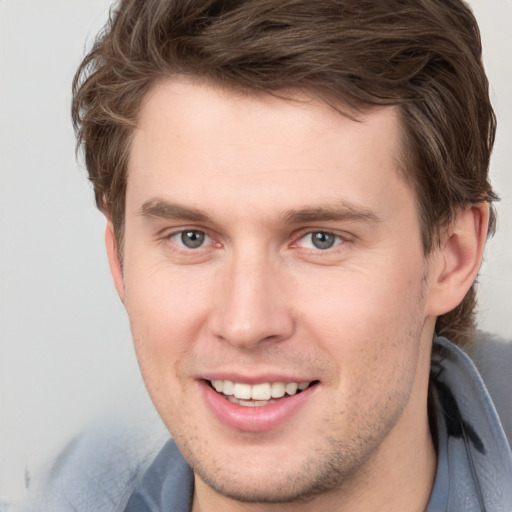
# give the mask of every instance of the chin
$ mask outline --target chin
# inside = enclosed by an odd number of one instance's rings
[[[310,501],[316,496],[337,487],[337,483],[324,481],[320,483],[310,477],[305,471],[298,475],[282,475],[276,478],[274,467],[266,477],[247,477],[222,479],[217,474],[214,478],[210,475],[201,475],[201,471],[196,473],[199,478],[215,492],[223,496],[239,502],[250,503],[282,503],[305,502]],[[332,476],[328,478],[334,480]]]
[[[308,502],[318,496],[334,491],[338,492],[345,482],[351,481],[361,468],[368,456],[361,458],[362,450],[355,456],[356,451],[333,441],[328,445],[311,450],[311,446],[304,446],[301,454],[291,460],[289,455],[292,448],[288,447],[288,458],[276,450],[269,450],[266,457],[263,453],[259,459],[251,449],[245,456],[238,454],[229,461],[227,459],[210,461],[186,454],[187,458],[198,478],[217,494],[239,502],[252,503],[291,503]],[[293,444],[296,450],[300,445],[300,440]],[[305,455],[308,451],[314,455]]]

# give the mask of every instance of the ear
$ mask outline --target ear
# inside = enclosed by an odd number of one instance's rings
[[[117,240],[116,240],[114,228],[110,220],[108,220],[105,232],[105,242],[108,261],[112,277],[113,277],[114,285],[121,300],[124,304],[124,282],[123,271],[118,248]]]
[[[452,310],[459,305],[476,278],[480,268],[487,235],[489,219],[489,206],[486,202],[474,205],[470,205],[459,212],[456,218],[449,226],[442,238],[441,247],[432,254],[431,281],[430,291],[427,303],[427,314],[434,316],[439,316]]]

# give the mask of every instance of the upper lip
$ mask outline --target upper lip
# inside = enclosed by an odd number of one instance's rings
[[[311,382],[319,379],[303,375],[298,376],[275,372],[254,375],[242,374],[238,372],[214,372],[207,372],[198,377],[201,379],[207,381],[220,380],[228,380],[234,382],[255,385],[255,384],[281,382],[286,383],[292,383]]]

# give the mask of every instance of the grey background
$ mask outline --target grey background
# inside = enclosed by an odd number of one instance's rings
[[[124,409],[143,416],[147,401],[135,360],[125,314],[112,286],[103,249],[104,219],[93,207],[93,196],[83,168],[75,162],[74,137],[69,119],[70,87],[73,74],[84,53],[86,40],[90,43],[108,15],[109,0],[0,0],[0,495],[12,499],[23,494],[25,468],[35,466],[60,448],[64,442],[91,422],[115,416]],[[492,83],[492,93],[499,120],[499,131],[492,166],[493,181],[502,198],[499,208],[499,233],[489,244],[480,279],[480,326],[485,329],[512,339],[511,307],[512,275],[512,180],[511,175],[512,143],[512,0],[471,0],[472,5],[481,24],[487,69]]]

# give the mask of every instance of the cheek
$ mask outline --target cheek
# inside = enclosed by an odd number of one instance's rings
[[[374,267],[375,272],[344,272],[326,282],[325,286],[310,294],[310,299],[303,309],[306,330],[312,334],[321,348],[338,367],[338,375],[351,394],[357,388],[378,390],[379,385],[389,386],[399,378],[410,380],[416,365],[423,323],[424,305],[422,290],[422,270],[416,265],[397,266],[402,271],[397,271],[394,267],[380,268],[377,263]]]
[[[363,333],[379,332],[383,334],[394,330],[399,325],[407,323],[411,316],[420,314],[422,299],[421,295],[423,274],[421,269],[408,269],[397,265],[397,268],[379,268],[376,264],[372,272],[362,270],[337,272],[319,286],[317,282],[303,283],[295,282],[295,297],[307,297],[301,308],[304,315],[321,330],[329,331],[336,330],[341,337],[357,338],[362,341],[365,337]]]
[[[168,384],[177,379],[178,364],[190,356],[195,347],[195,343],[207,315],[207,292],[205,287],[193,282],[193,278],[184,278],[177,272],[172,273],[156,268],[149,272],[135,272],[128,268],[125,275],[125,303],[130,322],[132,334],[139,364],[145,380],[155,381],[159,379]]]
[[[197,335],[196,329],[198,313],[194,309],[195,300],[179,289],[178,283],[158,273],[137,274],[137,279],[131,280],[128,271],[126,277],[126,306],[136,354],[141,373],[149,394],[160,415],[169,424],[179,424],[181,420],[179,412],[184,409],[187,397],[181,378],[183,361],[189,360],[194,346],[194,340]]]

